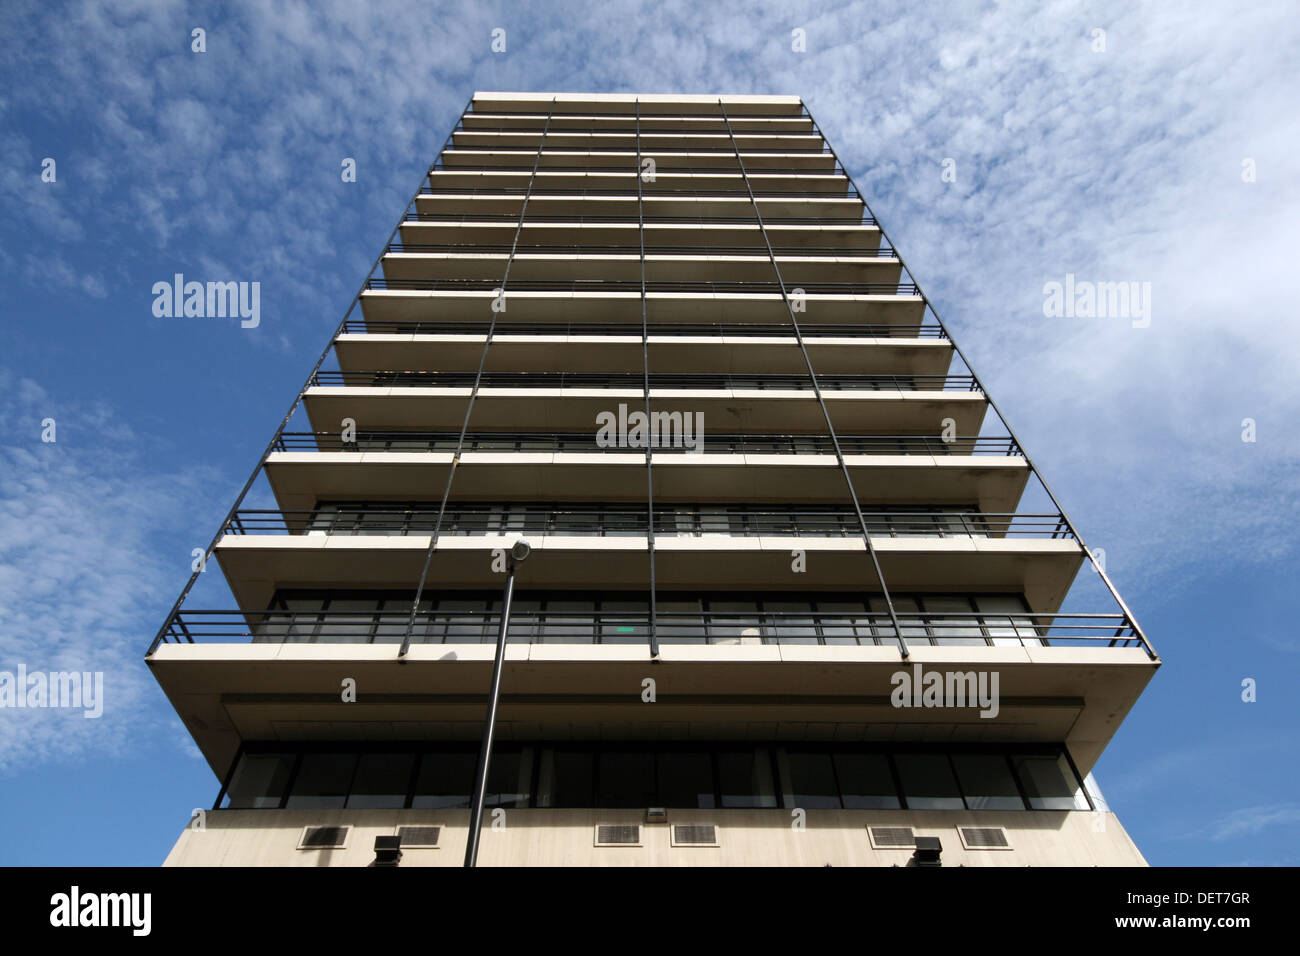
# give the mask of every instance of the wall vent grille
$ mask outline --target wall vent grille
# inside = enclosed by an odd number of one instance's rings
[[[1010,850],[1011,846],[1005,829],[1001,827],[959,827],[958,831],[964,848],[968,850]]]
[[[595,846],[640,846],[640,825],[596,825]]]
[[[349,826],[306,826],[301,834],[298,849],[339,849],[346,848],[347,838],[350,830]]]
[[[718,828],[714,825],[689,824],[689,825],[672,825],[672,846],[720,846]]]
[[[871,845],[875,849],[915,849],[915,836],[912,827],[868,827]]]
[[[401,848],[436,848],[438,844],[441,826],[403,826],[398,828],[398,835]]]

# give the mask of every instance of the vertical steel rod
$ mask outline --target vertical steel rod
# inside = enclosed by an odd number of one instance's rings
[[[894,631],[901,657],[907,659],[909,654],[899,620],[875,549],[871,541],[869,528],[860,506],[849,470],[844,459],[833,422],[823,396],[793,308],[790,302],[776,258],[733,131],[723,101],[719,98],[719,107],[736,155],[737,162],[750,199],[752,207],[786,306],[795,337],[805,362],[814,394],[824,416],[837,460],[844,478],[854,511],[857,517],[865,549],[872,563]]]
[[[487,710],[477,764],[464,866],[471,868],[476,866],[483,808],[499,699],[500,688],[515,576],[515,565],[512,558],[509,565],[503,596],[503,602]]]

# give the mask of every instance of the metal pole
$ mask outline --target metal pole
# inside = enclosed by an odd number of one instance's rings
[[[470,868],[476,867],[483,807],[499,698],[500,686],[515,576],[515,562],[510,559],[503,597],[503,602],[487,712],[477,764],[464,866]]]

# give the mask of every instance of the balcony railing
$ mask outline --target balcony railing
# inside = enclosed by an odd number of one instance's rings
[[[421,192],[417,199],[428,200],[448,198],[465,198],[515,196],[620,199],[632,202],[642,198],[643,194],[633,187],[552,187],[468,186],[460,187],[448,185]],[[758,199],[820,199],[853,200],[859,196],[845,185],[836,190],[777,190],[773,189],[710,187],[698,189],[646,190],[644,198],[662,200],[687,199],[747,199],[751,194]]]
[[[629,449],[598,444],[595,433],[557,432],[468,432],[461,443],[459,432],[378,432],[357,432],[354,440],[345,442],[340,432],[285,432],[278,437],[276,451],[445,452],[461,447],[463,451],[574,452],[589,453],[596,452],[627,453]],[[847,455],[969,455],[1020,456],[1020,449],[1011,438],[958,436],[947,442],[935,435],[837,435],[840,450]],[[707,454],[834,454],[834,444],[827,435],[705,434],[698,451]],[[656,453],[686,453],[693,449],[666,444],[653,446]]]
[[[715,295],[782,295],[782,285],[774,281],[649,280],[644,285],[648,293],[677,293]],[[568,279],[559,280],[518,279],[510,280],[510,292],[536,291],[586,293],[640,293],[643,284],[637,280]],[[497,291],[502,281],[495,278],[457,278],[389,279],[372,277],[366,283],[365,290],[461,291]],[[808,295],[875,296],[919,296],[919,288],[913,283],[891,282],[802,282],[788,284],[791,291],[798,288]]]
[[[614,164],[555,165],[548,164],[538,168],[539,176],[555,173],[604,174],[625,174],[630,177],[638,176],[643,172],[633,151],[630,161]],[[786,167],[764,166],[746,170],[746,175],[752,180],[773,176],[812,177],[824,178],[846,176],[845,170],[837,163],[831,167]],[[656,170],[656,180],[659,176],[700,175],[740,178],[742,173],[714,165],[707,166],[671,165]],[[467,172],[507,172],[530,176],[530,169],[516,165],[484,164],[458,165],[449,169],[435,171],[452,175]],[[643,186],[647,189],[655,188],[656,181],[644,181]]]
[[[754,216],[686,215],[619,215],[575,213],[562,215],[536,213],[529,210],[524,218],[524,224],[543,222],[608,224],[613,223],[628,224],[643,223],[647,225],[666,224],[691,224],[722,227],[740,224],[757,227],[757,220]],[[516,213],[473,212],[469,213],[427,213],[408,211],[403,218],[404,222],[471,223],[518,223],[521,217]],[[798,217],[765,215],[762,220],[768,228],[786,225],[817,225],[840,228],[847,226],[878,226],[877,219],[868,215],[853,219],[818,217]]]
[[[659,643],[722,646],[798,645],[898,647],[889,614],[866,611],[837,614],[822,612],[781,612],[657,611],[655,631]],[[1020,647],[1140,647],[1150,651],[1123,614],[1016,614],[899,612],[898,617],[904,640],[910,646]],[[229,643],[402,644],[410,620],[408,611],[278,611],[196,610],[179,612],[165,630],[161,640],[171,643]],[[509,643],[550,644],[648,644],[650,625],[648,613],[516,610],[510,615]],[[495,642],[499,613],[426,611],[416,614],[413,644],[478,644]]]
[[[640,372],[489,371],[480,374],[470,371],[410,371],[362,370],[348,371],[321,370],[313,375],[310,384],[315,386],[384,387],[461,387],[479,384],[486,387],[513,388],[642,388],[646,377]],[[817,384],[824,390],[847,391],[978,391],[974,377],[969,375],[920,374],[904,375],[835,373],[817,375]],[[805,374],[782,374],[648,373],[650,388],[702,389],[791,390],[812,389],[812,378]]]
[[[442,536],[577,536],[608,537],[647,536],[647,507],[564,507],[544,503],[505,506],[456,504],[447,506],[438,530]],[[654,509],[654,533],[661,537],[734,537],[779,536],[818,538],[858,538],[862,531],[855,512],[847,509],[769,510],[721,506],[661,506]],[[343,504],[293,511],[251,509],[237,511],[225,529],[227,534],[323,534],[347,536],[400,536],[433,534],[439,513],[438,507],[393,507]],[[865,511],[863,516],[871,537],[1074,539],[1068,526],[1060,514],[996,513],[955,511]]]
[[[818,336],[874,338],[947,338],[942,326],[931,321],[918,325],[857,323],[849,324],[806,324],[801,322],[798,329],[805,338]],[[794,338],[791,323],[728,322],[724,323],[692,323],[648,322],[647,333],[653,336],[784,336]],[[519,322],[500,320],[495,325],[496,334],[579,335],[619,335],[640,338],[641,323],[614,323],[568,320],[553,322]],[[350,334],[391,333],[396,334],[486,334],[490,321],[464,322],[348,319],[342,332]]]
[[[703,144],[676,146],[642,144],[641,154],[648,156],[664,154],[713,154],[735,158],[738,148],[742,157],[747,154],[806,155],[833,155],[823,139],[817,146],[734,144],[725,133],[716,133],[717,138],[727,140],[726,145],[711,146]],[[536,154],[539,150],[537,145],[512,146],[489,144],[465,144],[445,150],[444,157],[478,152]],[[594,145],[556,145],[543,147],[540,151],[543,155],[570,152],[597,153],[635,153],[635,142],[625,145],[598,146]],[[794,138],[820,138],[813,134],[796,134],[790,134]],[[760,137],[767,134],[753,134]],[[737,134],[738,141],[742,134]]]
[[[484,254],[559,255],[624,256],[640,258],[640,245],[545,243],[493,244],[487,243],[434,244],[394,242],[385,249],[386,254],[454,254],[475,255]],[[644,251],[647,256],[734,256],[756,257],[765,263],[769,260],[768,247],[760,245],[738,246],[707,244],[693,245],[647,245]],[[830,257],[846,263],[854,259],[896,259],[896,253],[890,245],[883,245],[875,249],[850,249],[842,247],[773,245],[772,252],[779,256]]]

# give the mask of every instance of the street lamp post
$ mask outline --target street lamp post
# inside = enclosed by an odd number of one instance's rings
[[[469,829],[464,866],[471,869],[476,866],[484,802],[499,698],[500,686],[513,591],[516,566],[527,558],[531,549],[528,542],[521,538],[512,546],[507,569],[507,577],[504,589],[500,622],[487,711],[478,761],[470,814]]]

